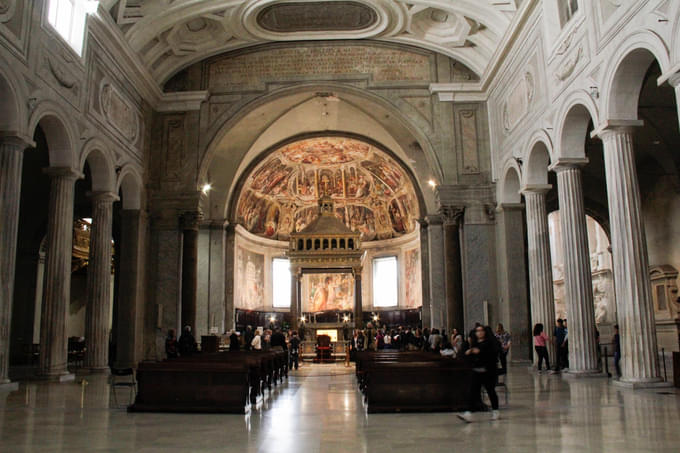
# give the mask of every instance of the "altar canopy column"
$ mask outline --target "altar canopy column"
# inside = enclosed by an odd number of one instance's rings
[[[636,172],[632,125],[642,125],[639,121],[619,125],[611,124],[596,132],[604,142],[604,154],[610,222],[614,280],[617,308],[617,315],[621,336],[622,372],[622,382],[634,385],[641,385],[660,381],[660,377],[655,322],[650,288],[648,253],[641,207],[640,190]]]
[[[550,339],[548,346],[550,360],[555,361],[557,357],[553,341],[553,327],[555,323],[555,307],[550,242],[546,204],[546,194],[551,188],[550,184],[543,186],[526,186],[523,190],[526,206],[526,213],[529,271],[531,310],[531,323],[532,327],[538,323],[542,323],[545,327],[545,331]],[[534,355],[535,364],[538,358]]]
[[[139,255],[141,211],[136,209],[123,209],[121,213],[121,243],[116,245],[120,258],[119,272],[118,311],[118,328],[116,362],[116,368],[131,368],[137,363],[136,350],[136,345],[141,339],[137,314],[140,309]]]
[[[17,243],[23,156],[24,149],[29,145],[29,141],[16,136],[0,136],[0,211],[3,215],[0,219],[0,385],[9,383],[8,372],[9,365],[11,312],[13,299]]]
[[[73,227],[74,187],[75,181],[84,175],[66,167],[51,167],[44,171],[51,177],[47,235],[47,256],[44,295],[42,310],[40,336],[40,375],[47,378],[57,378],[68,374],[67,363],[66,317],[70,296]]]
[[[552,168],[557,174],[560,217],[564,254],[565,296],[568,315],[569,365],[569,372],[575,374],[583,374],[596,373],[598,368],[597,359],[597,346],[595,338],[596,325],[595,325],[591,270],[590,266],[587,231],[582,186],[581,166],[587,163],[587,159],[570,159],[558,161]]]
[[[112,218],[113,202],[119,198],[112,192],[96,192],[91,194],[92,204],[92,224],[90,234],[89,256],[87,272],[87,298],[85,336],[87,347],[85,354],[84,366],[92,372],[103,372],[108,370],[109,335],[110,321],[112,249]]]
[[[362,295],[362,269],[354,269],[355,288],[354,313],[355,328],[359,329],[363,329],[363,318]]]
[[[430,300],[423,303],[429,303],[430,325],[422,325],[425,327],[441,329],[445,326],[446,293],[444,241],[443,221],[442,216],[438,215],[427,216],[428,232],[429,282],[430,292]]]
[[[464,330],[464,307],[462,281],[462,261],[459,230],[465,208],[459,207],[447,206],[442,208],[445,260],[444,258],[445,273],[446,301],[446,316],[445,320],[446,331],[450,333],[453,328],[457,328],[460,333]]]
[[[186,325],[191,326],[192,330],[196,330],[197,281],[198,283],[198,236],[200,223],[202,219],[202,214],[197,211],[192,211],[183,213],[181,220],[183,235],[182,264],[181,312],[181,324],[182,330]]]

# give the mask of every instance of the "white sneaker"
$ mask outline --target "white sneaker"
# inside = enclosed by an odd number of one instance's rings
[[[470,411],[465,411],[467,412],[457,414],[457,415],[459,418],[467,423],[471,423],[472,421],[472,415]]]
[[[494,421],[498,420],[500,418],[500,414],[498,410],[493,410],[491,416],[491,420]]]

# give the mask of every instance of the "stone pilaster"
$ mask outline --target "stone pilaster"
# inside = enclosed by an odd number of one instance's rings
[[[427,225],[429,273],[430,300],[423,303],[429,305],[429,309],[430,321],[429,325],[423,325],[423,327],[435,328],[440,329],[445,326],[446,289],[444,259],[444,247],[443,218],[439,215],[432,215],[426,217]]]
[[[454,206],[442,206],[441,211],[443,218],[443,227],[445,258],[444,258],[446,298],[445,313],[444,319],[447,332],[451,332],[454,327],[462,332],[465,326],[464,317],[464,306],[462,282],[462,260],[459,231],[464,212],[464,207]]]
[[[675,91],[676,107],[678,111],[678,118],[680,122],[680,71],[679,71],[671,75],[668,79],[668,83],[673,87]],[[679,128],[680,124],[679,122]]]
[[[87,299],[85,333],[85,337],[87,348],[85,354],[84,365],[90,372],[104,372],[108,370],[109,332],[111,296],[112,235],[112,213],[113,203],[119,198],[112,192],[95,192],[90,195],[92,200],[92,224],[90,234],[89,259],[87,271]]]
[[[70,299],[71,266],[73,230],[74,186],[75,180],[81,178],[82,174],[66,167],[52,167],[45,170],[51,179],[47,233],[47,253],[46,272],[41,321],[40,362],[40,375],[46,378],[59,378],[68,374],[67,363],[66,313]]]
[[[597,372],[597,360],[592,282],[582,184],[581,166],[587,163],[587,159],[574,159],[572,160],[562,160],[551,168],[557,173],[560,216],[564,255],[565,294],[568,317],[569,361],[569,372],[575,374],[591,374]]]
[[[0,136],[0,211],[2,215],[0,219],[0,385],[9,383],[8,374],[9,363],[11,314],[13,299],[20,199],[22,172],[23,150],[29,145],[28,141],[18,137]]]
[[[291,278],[291,291],[290,302],[291,324],[291,328],[296,329],[299,323],[301,315],[298,310],[298,302],[299,298],[298,291],[299,272],[295,269],[291,268],[290,270]]]
[[[622,381],[635,386],[660,381],[655,322],[651,294],[647,248],[641,205],[640,192],[635,163],[632,126],[640,123],[633,124],[620,126],[611,124],[596,133],[603,139],[606,180],[611,230],[611,240],[618,323],[620,327],[622,360]]]
[[[529,275],[531,310],[531,327],[541,322],[545,327],[545,331],[551,340],[548,346],[550,360],[554,363],[557,358],[553,341],[553,328],[555,324],[555,313],[554,292],[548,223],[548,218],[546,206],[546,194],[552,187],[548,185],[543,186],[528,186],[523,188],[523,194],[525,199],[526,209]],[[538,357],[533,357],[535,363]]]
[[[363,329],[363,316],[362,293],[362,272],[361,268],[354,270],[355,287],[354,316],[355,327],[358,329]]]
[[[183,232],[182,265],[182,286],[181,293],[182,297],[181,308],[181,324],[182,328],[187,325],[196,328],[196,309],[197,295],[198,273],[198,231],[202,218],[202,214],[198,211],[192,211],[184,213],[181,217],[181,224]]]
[[[137,209],[121,210],[121,239],[120,244],[116,244],[120,258],[119,272],[118,311],[118,329],[116,363],[116,368],[127,368],[134,367],[139,358],[136,354],[137,343],[141,341],[138,322],[138,310],[142,310],[139,300],[140,296],[139,257],[141,212]]]

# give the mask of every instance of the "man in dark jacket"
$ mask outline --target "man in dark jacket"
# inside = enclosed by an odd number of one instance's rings
[[[274,333],[271,336],[270,341],[270,345],[271,349],[278,350],[274,348],[280,347],[280,350],[285,351],[286,349],[286,340],[284,335],[280,329],[276,329]]]

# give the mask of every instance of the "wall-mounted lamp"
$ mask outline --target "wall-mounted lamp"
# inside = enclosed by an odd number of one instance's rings
[[[203,193],[203,194],[207,194],[212,188],[212,185],[209,183],[205,183],[202,187],[201,189]]]
[[[433,179],[431,179],[428,181],[428,185],[433,189],[435,189],[437,186],[437,182]]]

